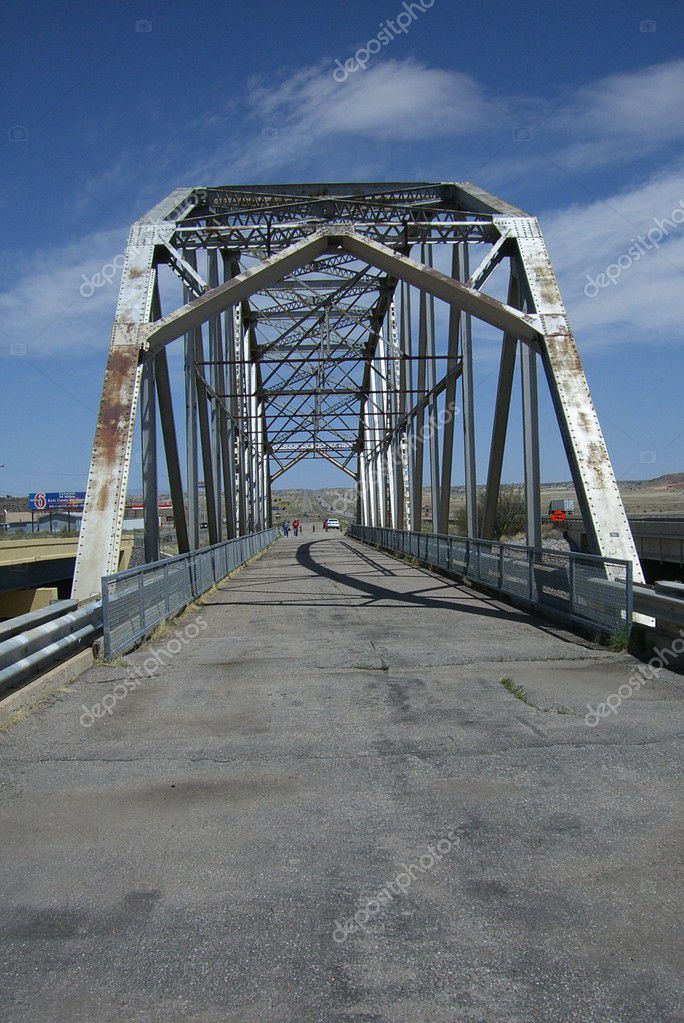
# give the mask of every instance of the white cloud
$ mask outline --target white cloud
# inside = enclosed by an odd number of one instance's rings
[[[277,166],[308,154],[331,138],[348,139],[354,136],[397,142],[460,135],[498,122],[503,114],[503,104],[488,97],[482,87],[470,76],[456,71],[428,67],[412,59],[386,60],[354,73],[341,83],[332,78],[333,65],[319,65],[301,70],[275,85],[254,80],[248,89],[247,105],[252,121],[258,125],[252,138],[245,145],[241,163],[252,167]]]
[[[684,93],[684,60],[680,60],[604,77],[578,89],[560,101],[540,96],[490,94],[474,77],[457,70],[428,66],[414,59],[385,59],[353,72],[342,83],[333,77],[335,66],[331,61],[299,69],[285,78],[251,80],[240,113],[233,108],[217,119],[216,110],[206,117],[205,127],[212,132],[212,146],[200,145],[205,161],[195,165],[204,181],[207,171],[218,179],[226,176],[259,180],[281,168],[294,180],[303,164],[318,167],[343,162],[348,175],[377,170],[379,149],[404,143],[429,144],[432,151],[450,141],[468,136],[470,157],[483,148],[517,147],[498,168],[513,178],[517,170],[548,169],[548,156],[569,169],[584,169],[642,158],[684,138],[684,123],[680,110]],[[514,129],[530,125],[532,144],[514,141]],[[401,157],[403,164],[421,164],[419,146]]]
[[[336,82],[328,69],[319,68],[302,71],[276,88],[253,84],[250,99],[261,118],[312,132],[319,137],[337,133],[366,135],[371,133],[382,138],[404,139],[429,137],[434,133],[443,134],[462,133],[470,130],[496,111],[477,82],[468,75],[454,71],[427,67],[410,59],[403,61],[387,60],[351,76],[343,83]]]
[[[66,355],[89,348],[106,350],[109,343],[119,283],[121,259],[128,231],[122,229],[97,232],[70,243],[34,253],[12,268],[8,285],[0,294],[0,353],[7,355],[12,344],[26,346],[26,355]],[[93,291],[85,282],[104,272]]]
[[[276,82],[252,81],[242,102],[236,99],[221,118],[214,109],[204,127],[209,132],[186,147],[196,161],[194,173],[181,172],[181,156],[172,172],[165,155],[166,178],[195,183],[258,181],[272,176],[295,180],[304,166],[310,179],[331,166],[338,180],[353,177],[382,180],[395,162],[401,175],[414,166],[429,166],[436,153],[449,146],[457,165],[461,139],[467,137],[469,154],[478,137],[512,137],[512,126],[529,123],[552,157],[568,162],[584,160],[586,165],[618,156],[644,156],[684,135],[678,104],[684,87],[684,61],[675,61],[629,74],[611,75],[577,91],[545,125],[551,136],[544,139],[533,125],[548,101],[539,99],[491,97],[472,77],[457,71],[428,67],[418,61],[385,59],[350,75],[345,82],[334,81],[332,63],[306,68]],[[684,195],[684,170],[680,167],[606,200],[556,211],[543,222],[579,339],[591,345],[680,338],[682,329],[675,296],[682,291],[682,229],[672,232],[658,249],[635,261],[619,280],[590,301],[583,292],[587,273],[595,275],[627,251],[631,238],[653,226],[653,217],[667,217]],[[126,229],[97,232],[53,250],[34,253],[22,266],[0,253],[5,288],[0,294],[0,354],[14,342],[26,344],[31,353],[62,353],[107,348],[118,288],[118,274],[85,298],[78,292],[83,282],[124,250]],[[506,177],[497,179],[495,190],[506,196],[518,175],[550,170],[539,152],[532,151],[524,161],[497,160]]]
[[[589,278],[593,280],[627,253],[638,235],[646,236],[659,219],[668,218],[684,201],[684,166],[679,166],[637,187],[595,202],[550,212],[541,222],[581,351],[632,342],[649,343],[684,341],[684,328],[680,298],[684,283],[684,225],[671,226],[656,248],[648,249],[618,274],[616,283],[599,289],[593,298],[584,293]],[[7,354],[11,343],[26,344],[28,355],[69,355],[84,351],[107,351],[118,289],[119,271],[84,298],[80,291],[82,285],[123,252],[127,232],[123,229],[99,232],[69,244],[32,255],[31,260],[15,267],[9,283],[0,296],[0,354]]]
[[[580,349],[637,343],[648,344],[684,341],[684,321],[681,314],[681,299],[684,289],[684,165],[659,174],[642,185],[585,205],[575,205],[542,218],[542,226]],[[615,279],[614,283],[601,276],[607,273]]]
[[[633,71],[610,75],[578,90],[551,123],[553,128],[567,134],[571,140],[558,154],[564,164],[575,167],[593,167],[624,159],[635,159],[684,140],[684,119],[681,114],[684,101],[684,60],[677,60]]]

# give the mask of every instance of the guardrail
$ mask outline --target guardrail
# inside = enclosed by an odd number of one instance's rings
[[[633,602],[632,562],[572,552],[560,552],[501,542],[478,540],[455,536],[354,525],[349,526],[349,536],[393,552],[412,557],[431,567],[436,567],[518,600],[529,606],[545,609],[608,634],[631,629]]]
[[[652,587],[637,585],[634,589],[634,608],[636,612],[654,618],[656,623],[656,628],[663,628],[667,631],[678,632],[680,636],[684,633],[684,584],[674,581],[659,581]]]
[[[181,555],[108,576],[102,578],[102,596],[104,651],[105,658],[109,659],[127,651],[152,632],[157,625],[178,613],[187,605],[257,554],[275,540],[278,534],[276,526],[265,530]]]
[[[78,608],[76,602],[64,600],[55,603],[46,608],[19,616],[4,624],[0,632],[0,695],[44,672],[93,644],[102,631],[102,608],[99,600]]]

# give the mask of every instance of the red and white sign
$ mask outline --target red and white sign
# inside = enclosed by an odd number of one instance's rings
[[[551,521],[558,523],[563,522],[567,519],[567,515],[565,511],[561,509],[557,509],[550,513]]]
[[[144,510],[144,504],[128,504],[126,507],[127,511],[136,510]],[[172,504],[170,503],[158,503],[158,509],[172,509]]]
[[[35,494],[34,501],[34,505],[37,510],[45,510],[47,506],[47,500],[45,492],[40,492]]]

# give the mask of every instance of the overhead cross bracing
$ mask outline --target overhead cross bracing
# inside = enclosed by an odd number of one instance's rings
[[[537,381],[539,362],[546,377],[591,546],[595,553],[632,560],[637,581],[640,566],[594,407],[537,219],[469,183],[418,182],[251,186],[178,189],[131,228],[98,419],[74,580],[74,594],[83,597],[99,591],[101,576],[114,570],[117,561],[136,418],[140,416],[146,559],[158,559],[157,490],[158,449],[163,446],[180,552],[200,545],[199,489],[204,484],[210,543],[259,529],[270,523],[270,484],[304,457],[325,458],[355,480],[359,523],[420,529],[424,482],[429,481],[434,531],[447,532],[452,473],[457,457],[464,469],[469,536],[491,537],[499,492],[515,365],[520,361],[528,544],[541,544],[541,527]],[[501,331],[501,356],[496,404],[488,443],[489,457],[484,513],[477,506],[473,321]],[[167,349],[182,345],[184,402],[179,402]],[[497,298],[486,287],[505,272],[508,289]]]

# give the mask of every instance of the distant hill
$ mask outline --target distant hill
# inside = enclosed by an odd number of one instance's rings
[[[684,491],[684,473],[668,473],[660,476],[652,480],[644,481],[642,485],[647,488],[658,489],[663,489],[679,491]]]
[[[0,508],[4,511],[10,511],[14,512],[19,511],[24,511],[28,510],[28,496],[19,497],[10,495],[5,496],[0,498]]]

